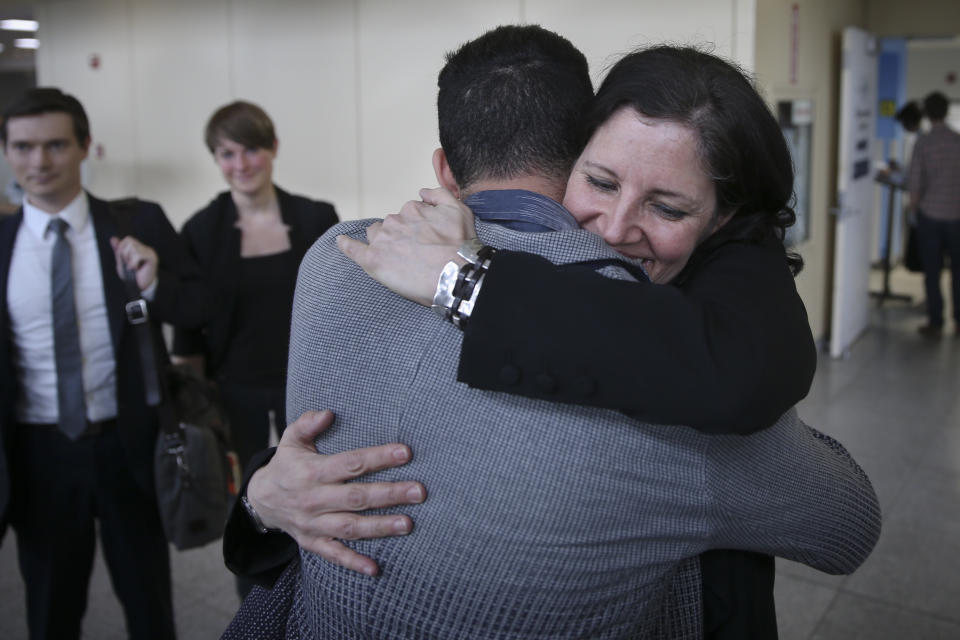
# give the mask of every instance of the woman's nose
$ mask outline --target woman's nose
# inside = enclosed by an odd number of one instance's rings
[[[604,216],[604,221],[602,225],[602,236],[607,243],[614,246],[637,242],[643,237],[642,225],[637,213],[626,209],[618,209]]]

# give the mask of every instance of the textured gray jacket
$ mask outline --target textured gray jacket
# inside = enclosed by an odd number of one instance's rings
[[[319,407],[333,407],[338,414],[333,428],[316,441],[321,454],[397,441],[410,445],[415,456],[409,465],[364,477],[364,481],[416,479],[424,483],[430,496],[422,505],[401,508],[416,522],[412,535],[348,543],[378,562],[383,573],[375,578],[360,576],[304,551],[288,632],[292,638],[645,638],[658,634],[659,615],[678,567],[709,548],[750,549],[793,559],[830,573],[850,573],[866,558],[880,534],[879,506],[868,478],[837,443],[805,426],[792,409],[771,428],[751,436],[708,436],[684,427],[641,424],[615,411],[558,404],[473,389],[455,381],[461,331],[420,307],[389,292],[338,251],[333,240],[340,233],[363,239],[369,220],[337,224],[314,245],[302,262],[294,304],[288,382],[288,416]],[[480,239],[496,247],[542,254],[557,265],[620,258],[596,236],[583,230],[523,234],[480,222]],[[530,290],[530,313],[537,312],[537,291]],[[607,276],[626,278],[628,273],[608,266]]]

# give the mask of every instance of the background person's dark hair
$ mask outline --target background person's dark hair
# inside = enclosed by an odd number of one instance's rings
[[[205,143],[212,154],[217,146],[224,138],[250,149],[272,149],[277,141],[273,122],[263,109],[252,103],[244,101],[235,101],[219,108],[212,114],[205,128]]]
[[[585,141],[621,107],[628,106],[648,117],[666,119],[691,127],[697,136],[703,170],[712,178],[716,191],[718,214],[734,213],[728,222],[700,245],[677,280],[682,281],[712,250],[725,243],[733,241],[760,243],[773,236],[783,242],[787,228],[796,222],[796,216],[792,208],[794,176],[791,156],[777,121],[744,73],[734,65],[716,56],[690,47],[658,46],[632,52],[616,63],[607,74],[585,119],[583,133]],[[803,265],[801,256],[783,251],[793,274],[799,273]]]
[[[894,117],[907,131],[915,131],[918,129],[923,116],[923,113],[916,101],[911,100],[898,109]]]
[[[924,112],[931,121],[941,121],[945,119],[948,112],[949,105],[949,101],[945,95],[938,90],[927,95],[924,99]]]
[[[544,175],[564,181],[581,149],[578,137],[579,124],[593,93],[587,62],[582,53],[565,38],[538,26],[501,26],[465,44],[447,56],[447,62],[438,77],[438,116],[440,141],[457,184],[463,189],[481,179],[499,179],[532,174]]]
[[[73,128],[78,144],[82,147],[87,144],[90,136],[90,130],[88,118],[82,105],[74,96],[64,93],[60,89],[51,87],[41,87],[28,89],[12,100],[4,109],[0,117],[0,141],[5,147],[7,140],[7,123],[10,118],[39,115],[46,113],[64,112],[70,116],[73,124]]]

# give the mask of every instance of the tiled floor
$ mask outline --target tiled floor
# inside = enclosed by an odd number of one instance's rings
[[[914,329],[923,319],[916,305],[892,301],[873,312],[872,326],[843,360],[821,359],[813,391],[800,407],[805,421],[842,440],[874,481],[884,512],[884,530],[875,552],[854,576],[831,577],[789,562],[778,561],[777,600],[782,640],[893,640],[960,639],[960,379],[960,336],[949,335],[936,342],[921,338]],[[181,640],[205,640],[217,637],[232,615],[237,603],[232,581],[220,562],[217,544],[201,550],[173,554],[176,615]],[[8,536],[0,550],[0,639],[15,640],[26,637],[22,588],[16,566],[13,539]],[[91,601],[85,623],[85,639],[104,640],[124,638],[124,624],[102,564],[98,563],[91,591]],[[917,294],[919,277],[896,272],[893,290]]]
[[[800,407],[801,416],[812,425],[840,439],[872,478],[883,510],[883,531],[875,552],[852,577],[831,577],[787,561],[779,561],[776,592],[781,640],[960,639],[960,392],[960,335],[954,335],[952,324],[943,339],[932,341],[918,335],[915,328],[924,322],[920,276],[895,271],[890,287],[895,292],[913,294],[913,303],[889,301],[873,312],[871,329],[855,344],[845,359],[821,358],[812,392]]]

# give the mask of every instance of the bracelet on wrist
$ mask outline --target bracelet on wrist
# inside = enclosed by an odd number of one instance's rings
[[[441,273],[433,300],[432,308],[444,319],[451,322],[461,330],[465,327],[471,315],[492,258],[497,250],[482,244],[477,238],[473,238],[462,245],[458,250],[458,255],[468,262],[461,266],[454,261],[447,263]]]

